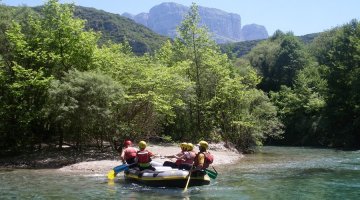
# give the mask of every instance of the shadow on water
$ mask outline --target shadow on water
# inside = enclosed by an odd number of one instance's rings
[[[309,168],[300,170],[299,171],[298,175],[306,175],[311,176],[317,174],[315,175],[322,173],[334,173],[335,171],[336,170],[325,168]]]
[[[122,179],[110,180],[104,180],[104,182],[108,184],[109,192],[112,192],[114,196],[123,198],[128,199],[141,199],[145,197],[150,200],[155,199],[153,200],[164,199],[190,199],[195,196],[197,196],[196,200],[197,199],[207,199],[201,197],[201,196],[205,189],[198,187],[190,187],[185,193],[183,188],[177,188],[155,187],[151,187],[140,185],[134,183],[128,182],[121,178]]]

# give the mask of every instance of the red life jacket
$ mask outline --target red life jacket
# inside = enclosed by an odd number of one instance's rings
[[[182,159],[185,153],[185,151],[182,151],[179,153],[175,155],[182,158],[177,159],[175,163],[177,166],[178,166],[183,163],[184,163],[184,160]]]
[[[137,150],[135,148],[131,147],[127,147],[124,151],[124,159],[127,160],[133,158],[135,158],[137,154]]]
[[[177,159],[175,163],[177,166],[178,166],[183,163],[184,163],[184,161],[180,159]]]
[[[152,155],[152,153],[146,150],[142,150],[137,152],[138,163],[143,164],[151,162],[151,158],[150,158]]]
[[[214,156],[209,152],[205,152],[205,163],[209,164],[208,165],[208,166],[213,163],[214,159]]]

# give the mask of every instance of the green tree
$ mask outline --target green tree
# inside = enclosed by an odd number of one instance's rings
[[[327,93],[328,93],[326,76],[328,72],[328,68],[325,66],[319,66],[315,64],[307,66],[304,69],[300,70],[295,79],[292,87],[282,86],[280,92],[272,92],[271,95],[272,100],[279,110],[279,115],[285,126],[285,131],[283,143],[293,145],[324,145],[326,141],[326,137],[323,133],[325,129],[323,121],[326,104]]]
[[[188,63],[189,67],[186,73],[187,78],[193,83],[193,87],[187,90],[184,101],[186,106],[181,109],[177,110],[176,123],[169,130],[178,133],[179,139],[195,140],[201,138],[207,138],[207,140],[224,140],[228,142],[232,142],[241,150],[246,151],[255,146],[261,144],[269,136],[277,136],[282,133],[281,124],[276,116],[276,110],[264,93],[255,88],[260,79],[247,63],[242,69],[234,68],[226,55],[221,53],[218,46],[209,38],[206,28],[199,26],[199,16],[197,11],[197,7],[194,3],[178,30],[179,32],[179,37],[175,39],[174,46],[169,43],[162,48],[159,53],[159,60],[165,63],[171,68],[174,63]]]
[[[46,119],[44,119],[42,110],[46,100],[46,95],[52,76],[59,78],[68,70],[73,68],[83,70],[88,69],[91,64],[92,54],[96,46],[97,35],[91,32],[87,32],[83,31],[84,23],[82,20],[72,18],[72,12],[73,8],[69,5],[61,5],[55,0],[50,0],[44,6],[40,16],[34,14],[26,8],[13,11],[15,12],[26,11],[27,18],[22,17],[16,18],[19,22],[14,21],[10,27],[4,23],[6,36],[5,40],[6,54],[2,54],[1,69],[1,78],[3,91],[0,95],[3,103],[0,110],[2,117],[0,127],[2,133],[5,137],[4,143],[15,146],[5,146],[15,150],[24,150],[24,147],[33,147],[35,143],[40,143],[48,132]]]
[[[119,111],[125,102],[123,87],[111,78],[96,71],[81,72],[76,70],[71,70],[60,80],[53,81],[49,90],[49,99],[45,110],[52,122],[52,132],[58,134],[60,149],[64,141],[73,142],[79,149],[83,145],[91,142],[95,140],[100,148],[104,140],[111,141],[112,136],[111,134],[115,129],[119,115]]]
[[[146,137],[155,136],[162,132],[162,126],[174,123],[174,119],[176,115],[175,109],[183,106],[184,104],[182,96],[189,86],[188,81],[184,78],[188,65],[183,63],[178,63],[170,68],[159,62],[159,57],[155,59],[147,55],[140,57],[133,55],[129,49],[129,45],[126,43],[124,44],[109,44],[104,46],[95,53],[95,66],[124,86],[124,90],[126,94],[126,104],[121,111],[123,116],[118,120],[121,125],[121,134],[127,134],[132,133],[131,138],[142,137]]]
[[[328,143],[333,146],[348,147],[360,147],[360,136],[359,132],[360,124],[360,92],[359,94],[360,88],[360,23],[356,20],[352,20],[351,22],[339,28],[335,29],[334,37],[329,37],[330,41],[324,44],[328,44],[321,57],[321,64],[326,64],[329,68],[328,85],[329,83],[329,97],[327,101],[328,106],[327,107],[326,113],[328,120],[329,133],[328,137],[332,140]],[[326,37],[326,34],[320,37]]]
[[[44,6],[39,18],[33,15],[28,16],[28,23],[22,25],[18,23],[14,22],[12,27],[7,31],[7,35],[10,41],[12,49],[15,55],[15,61],[20,65],[24,67],[36,70],[43,67],[47,76],[52,75],[58,78],[62,76],[62,73],[72,69],[86,70],[91,66],[92,56],[99,36],[93,32],[88,32],[84,31],[84,21],[82,20],[73,18],[73,13],[74,9],[73,5],[65,4],[59,4],[57,0],[49,0]]]
[[[0,61],[4,61],[3,62],[7,59],[5,59],[9,53],[9,43],[6,37],[6,35],[5,33],[11,23],[12,9],[1,4],[1,1],[0,3],[0,45],[1,43],[0,50]],[[5,64],[4,62],[3,64]]]
[[[0,68],[0,85],[1,90],[0,99],[2,103],[0,105],[0,148],[17,152],[18,151],[28,150],[36,144],[41,143],[42,137],[42,128],[43,114],[41,110],[46,98],[46,91],[49,85],[51,78],[46,78],[41,70],[37,71],[30,69],[26,69],[18,65],[12,66],[12,76],[9,76],[8,72],[3,65]]]
[[[298,38],[297,38],[291,33],[287,33],[285,34],[280,31],[276,31],[270,39],[260,43],[246,56],[249,60],[252,66],[254,66],[259,72],[263,78],[261,83],[260,83],[259,87],[266,92],[273,91],[278,91],[282,85],[290,87],[293,83],[293,81],[296,75],[297,71],[308,65],[308,56],[303,45]]]
[[[256,89],[256,85],[260,82],[260,78],[246,61],[241,67],[240,73],[233,78],[223,80],[216,91],[216,96],[211,100],[210,104],[213,109],[212,116],[215,116],[215,126],[220,128],[219,132],[224,140],[235,144],[237,148],[245,152],[250,152],[257,146],[262,145],[265,140],[270,137],[275,138],[280,138],[283,131],[283,126],[277,117],[277,111],[275,106],[270,101],[266,94],[260,90]]]
[[[210,37],[206,28],[204,27],[199,27],[199,16],[197,7],[194,3],[189,12],[185,17],[181,25],[178,27],[179,37],[175,39],[174,48],[174,56],[173,60],[178,61],[186,61],[190,62],[190,67],[187,72],[188,79],[194,83],[194,93],[190,99],[189,97],[187,102],[188,108],[185,114],[184,112],[182,118],[188,118],[190,122],[189,130],[188,131],[198,135],[198,137],[204,137],[212,129],[211,122],[212,119],[208,117],[206,105],[214,96],[215,88],[219,85],[219,81],[230,74],[230,63],[226,56],[221,54],[219,48]]]

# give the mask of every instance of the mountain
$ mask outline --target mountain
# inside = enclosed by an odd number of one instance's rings
[[[249,24],[251,25],[247,25],[243,26],[241,33],[242,33],[242,38],[244,41],[255,40],[263,39],[268,38],[268,33],[265,27],[261,25],[253,24]]]
[[[74,16],[81,19],[86,20],[85,27],[86,30],[91,30],[101,32],[101,36],[99,42],[100,45],[110,40],[115,43],[120,43],[124,41],[128,41],[132,49],[135,54],[140,55],[153,52],[161,47],[169,38],[158,34],[146,27],[118,14],[115,14],[93,8],[84,7],[80,6],[75,6]],[[32,7],[37,12],[41,12],[42,6]]]
[[[117,43],[122,42],[126,39],[132,47],[134,53],[139,55],[159,49],[162,45],[168,38],[160,35],[151,30],[150,29],[127,18],[119,15],[92,8],[77,6],[75,10],[74,15],[79,18],[86,20],[86,28],[103,33],[100,39],[100,44],[110,40]]]
[[[241,19],[240,15],[232,13],[228,13],[219,9],[203,7],[199,6],[199,13],[201,20],[201,24],[207,26],[212,34],[217,43],[235,42],[249,40],[267,39],[268,35],[266,28],[263,26],[254,24],[246,25],[242,28],[241,25]],[[149,28],[157,33],[174,38],[176,35],[176,27],[180,24],[184,16],[189,12],[189,7],[175,3],[162,3],[150,9],[149,13],[142,13],[134,15],[125,12],[122,16],[129,18]]]

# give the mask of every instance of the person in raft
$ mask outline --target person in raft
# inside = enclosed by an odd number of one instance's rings
[[[187,143],[186,148],[187,146],[186,152],[184,152],[184,161],[179,165],[179,169],[191,170],[190,169],[192,168],[194,160],[196,156],[196,154],[194,150],[194,145],[191,143]]]
[[[179,145],[179,146],[181,149],[181,151],[175,155],[167,156],[164,157],[171,158],[176,158],[176,160],[175,162],[167,161],[164,162],[163,166],[169,166],[173,168],[178,168],[185,160],[185,155],[187,151],[187,143],[184,142]]]
[[[214,159],[213,155],[209,152],[208,151],[208,143],[205,141],[200,141],[198,145],[199,147],[199,152],[197,153],[195,158],[194,161],[193,171],[200,175],[201,174],[205,174],[204,170],[208,168],[210,164],[212,164]]]
[[[137,152],[136,157],[137,165],[141,171],[147,169],[155,171],[155,169],[150,163],[152,159],[150,158],[154,156],[154,154],[153,153],[145,149],[147,145],[145,141],[140,141],[138,145],[140,150],[138,151]]]
[[[130,165],[135,163],[135,159],[137,154],[138,149],[137,149],[133,147],[133,143],[129,140],[125,140],[123,144],[123,150],[120,156],[120,158],[122,162],[127,164]]]

